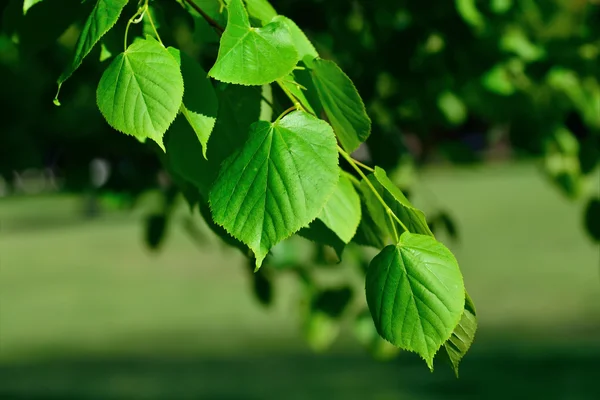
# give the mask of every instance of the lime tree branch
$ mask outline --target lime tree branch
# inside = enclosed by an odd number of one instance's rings
[[[186,3],[203,17],[210,26],[212,26],[215,31],[220,35],[224,32],[224,28],[217,22],[213,19],[203,10],[192,0],[182,0]]]

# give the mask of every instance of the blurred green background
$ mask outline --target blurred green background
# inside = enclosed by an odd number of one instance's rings
[[[364,308],[359,251],[354,247],[346,250],[343,264],[313,265],[314,247],[302,238],[291,238],[273,254],[263,271],[272,286],[272,304],[262,305],[255,293],[256,282],[240,252],[223,244],[173,190],[152,148],[110,130],[95,107],[94,90],[106,63],[99,48],[63,88],[60,109],[52,106],[56,80],[68,61],[89,6],[77,0],[44,0],[22,14],[23,0],[11,0],[0,4],[3,19],[0,37],[0,299],[0,399],[485,399],[489,398],[600,399],[600,249],[597,242],[600,217],[589,210],[600,195],[600,4],[590,0],[407,1],[275,0],[271,3],[305,30],[324,57],[335,59],[355,82],[373,120],[373,135],[356,156],[365,162],[384,166],[434,223],[443,212],[456,225],[456,235],[436,224],[436,235],[455,252],[478,312],[479,327],[474,345],[461,364],[460,380],[440,361],[432,375],[417,355],[401,352],[394,358],[390,348],[378,343],[376,349],[357,331],[354,315]],[[175,1],[153,1],[162,36],[209,66],[217,48],[217,38],[203,20],[193,18]],[[322,285],[353,283],[352,311],[336,322],[307,320],[305,287],[290,264],[304,262]],[[168,217],[164,238],[155,252],[147,247],[149,215]],[[106,51],[122,45],[123,23],[101,43]],[[198,0],[212,11],[218,1]],[[176,199],[163,216],[165,199]]]

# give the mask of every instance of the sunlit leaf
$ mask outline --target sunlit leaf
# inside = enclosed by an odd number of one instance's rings
[[[97,102],[100,110],[107,121],[114,129],[142,140],[148,138],[152,139],[164,150],[163,135],[176,117],[182,102],[184,88],[183,80],[178,63],[172,55],[164,47],[151,37],[136,41],[114,59],[102,76],[97,91]]]
[[[339,177],[338,158],[333,131],[327,123],[303,112],[296,111],[273,123],[259,121],[252,126],[249,138],[240,152],[226,160],[210,194],[210,202],[214,220],[234,236],[246,244],[255,252],[257,269],[272,246],[294,233],[317,217],[334,190]]]
[[[345,243],[349,243],[355,234],[361,219],[361,211],[360,198],[347,174],[348,173],[342,172],[336,188],[326,204],[318,218]]]
[[[277,13],[273,7],[268,0],[245,0],[246,6],[249,14],[254,17],[261,21],[263,25],[269,24],[273,18],[277,16]]]
[[[429,367],[433,370],[433,359],[438,350],[451,335],[460,320],[464,309],[465,299],[463,279],[457,261],[449,250],[430,236],[414,234],[405,232],[396,246],[391,245],[387,247],[372,260],[366,275],[366,297],[376,328],[381,336],[400,348],[415,352],[422,356]]]
[[[220,81],[245,85],[261,85],[272,82],[287,75],[292,71],[299,59],[290,33],[286,24],[281,20],[271,22],[261,28],[251,27],[246,10],[243,5],[242,0],[230,0],[228,6],[228,22],[227,27],[222,36],[217,61],[209,72],[209,75]]]

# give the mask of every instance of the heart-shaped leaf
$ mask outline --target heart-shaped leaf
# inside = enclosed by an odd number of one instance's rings
[[[250,25],[248,14],[241,0],[230,0],[228,6],[228,23],[221,39],[217,61],[209,72],[209,75],[220,81],[245,85],[262,85],[272,82],[289,74],[298,62],[299,57],[286,23],[280,20],[273,21],[260,28],[255,28]]]
[[[381,336],[395,345],[403,349],[416,352],[424,358],[428,366],[433,370],[433,359],[436,353],[449,338],[459,322],[464,310],[465,298],[464,283],[457,261],[447,248],[430,236],[406,232],[401,235],[399,244],[387,246],[371,261],[366,278],[366,297],[376,328]]]
[[[143,40],[137,40],[123,53],[119,54],[112,62],[103,74],[97,89],[97,101],[99,109],[109,124],[115,129],[143,141],[147,138],[154,140],[164,151],[163,140],[163,135],[177,115],[182,101],[184,88],[182,75],[178,64],[174,57],[164,47],[150,36]]]
[[[255,252],[257,269],[272,246],[294,233],[317,217],[334,190],[339,178],[338,159],[335,138],[331,127],[325,122],[301,111],[296,111],[273,123],[260,121],[252,125],[249,138],[240,151],[225,161],[210,193],[209,198],[215,222],[222,226],[233,236],[249,246]]]

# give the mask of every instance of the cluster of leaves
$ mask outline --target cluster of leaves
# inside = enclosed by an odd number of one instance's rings
[[[210,227],[228,243],[240,248],[254,261],[256,273],[271,250],[294,233],[335,249],[341,259],[345,246],[352,242],[380,249],[366,270],[366,299],[377,333],[395,346],[418,353],[432,370],[435,355],[441,348],[456,370],[473,339],[476,327],[475,309],[466,292],[458,264],[452,253],[433,236],[422,211],[414,207],[381,167],[369,168],[350,156],[370,136],[371,122],[361,98],[350,78],[333,61],[322,59],[301,29],[290,19],[277,14],[267,0],[181,1],[185,10],[208,21],[220,38],[217,59],[207,73],[196,59],[177,48],[165,46],[157,28],[158,12],[147,0],[141,0],[125,26],[125,49],[113,58],[101,77],[96,93],[98,109],[113,128],[142,141],[153,140],[159,158],[194,210],[197,206]],[[119,20],[128,0],[97,0],[81,31],[72,61],[58,80],[59,89],[97,44]],[[313,297],[313,308],[322,309],[325,316],[341,315],[352,294],[348,289],[322,291]],[[164,230],[164,217],[155,214],[149,221],[149,232]],[[129,44],[128,31],[132,24],[145,23],[147,28]],[[279,98],[272,95],[275,88],[292,104],[287,110],[278,110]],[[262,280],[255,281],[260,294]],[[149,236],[150,242],[157,243],[154,234]]]
[[[592,240],[600,241],[598,234],[598,168],[600,164],[600,58],[599,25],[600,8],[595,1],[494,0],[490,1],[468,0],[440,1],[435,4],[405,0],[385,0],[369,2],[351,2],[349,6],[337,1],[322,2],[306,0],[300,10],[284,1],[282,12],[294,12],[295,20],[316,38],[328,44],[339,63],[354,79],[358,89],[365,98],[374,123],[373,135],[368,142],[372,154],[387,155],[377,160],[385,167],[394,167],[408,148],[418,162],[443,159],[455,163],[474,163],[509,150],[513,157],[534,157],[543,159],[540,165],[543,172],[568,198],[587,202],[585,222]],[[396,152],[384,152],[386,148],[397,148]]]

